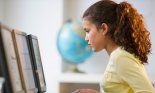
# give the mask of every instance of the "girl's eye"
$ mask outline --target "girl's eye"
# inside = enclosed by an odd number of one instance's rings
[[[85,28],[84,27],[84,31],[87,33],[91,32],[90,31],[89,29]]]
[[[85,30],[86,33],[89,33],[89,30]]]
[[[90,32],[86,31],[87,34]]]

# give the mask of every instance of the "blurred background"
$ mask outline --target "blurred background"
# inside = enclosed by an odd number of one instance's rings
[[[73,66],[71,64],[64,61],[58,50],[57,45],[57,38],[59,32],[61,28],[68,19],[72,20],[73,21],[81,21],[81,18],[84,11],[88,7],[92,4],[98,0],[0,0],[0,22],[1,22],[7,25],[12,28],[18,29],[24,32],[32,34],[37,36],[39,41],[40,50],[45,77],[47,89],[47,93],[69,93],[74,90],[78,88],[90,88],[99,89],[98,83],[99,83],[108,61],[108,56],[104,50],[98,53],[94,53],[83,62],[80,64],[76,65],[78,69],[86,73],[78,73],[68,72],[66,69]],[[125,0],[132,4],[143,15],[145,19],[146,25],[150,32],[152,44],[152,53],[149,57],[149,64],[146,65],[146,69],[150,78],[153,83],[155,79],[155,35],[155,31],[154,33],[155,27],[155,11],[152,9],[155,9],[155,1],[153,0]],[[117,2],[124,1],[122,0],[114,0]]]

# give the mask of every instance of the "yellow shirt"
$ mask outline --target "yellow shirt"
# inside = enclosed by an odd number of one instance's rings
[[[147,75],[143,64],[141,64],[139,59],[134,57],[133,55],[128,52],[124,50],[119,47],[111,53],[110,57],[109,62],[105,71],[102,82],[101,83],[101,92],[104,93],[155,93],[155,90]]]

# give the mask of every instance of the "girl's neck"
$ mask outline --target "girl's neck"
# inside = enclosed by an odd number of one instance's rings
[[[110,56],[113,51],[119,47],[118,45],[113,42],[110,43],[109,41],[109,43],[105,49],[107,52],[109,56]]]

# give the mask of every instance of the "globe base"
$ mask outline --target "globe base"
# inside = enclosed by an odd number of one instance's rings
[[[84,73],[84,72],[79,70],[77,66],[77,64],[73,65],[70,69],[71,72],[76,73]]]
[[[74,64],[66,62],[63,62],[63,72],[70,73],[86,73],[78,69],[78,64]]]

